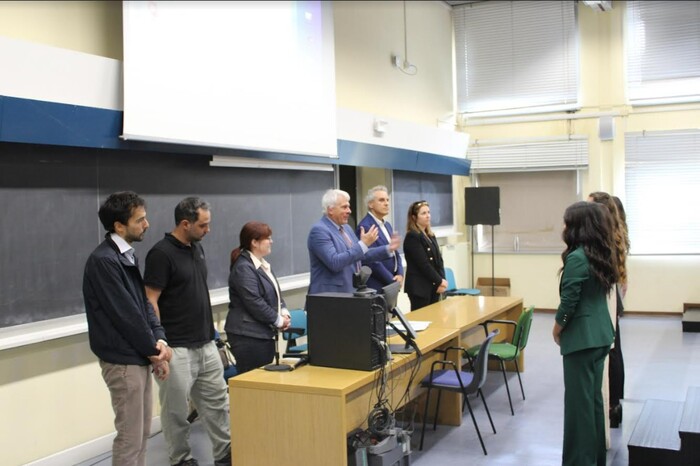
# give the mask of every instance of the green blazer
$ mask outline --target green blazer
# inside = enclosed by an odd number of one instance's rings
[[[564,355],[585,349],[610,346],[614,339],[614,328],[608,311],[607,294],[594,279],[590,272],[589,262],[581,246],[570,253],[566,258],[560,284],[560,303],[555,319],[563,328],[560,337],[560,353]]]

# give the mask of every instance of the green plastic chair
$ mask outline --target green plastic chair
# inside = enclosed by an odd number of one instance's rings
[[[506,320],[489,320],[481,323],[487,335],[489,335],[488,324],[505,324],[514,326],[513,338],[511,342],[496,342],[491,345],[488,351],[489,359],[498,360],[504,378],[510,406],[511,414],[514,415],[513,406],[506,373],[505,363],[510,361],[514,362],[522,394],[523,400],[525,400],[525,396],[518,363],[518,358],[520,354],[525,348],[527,344],[532,322],[532,316],[535,306],[531,306],[522,312],[517,322]],[[470,363],[480,351],[481,345],[477,345],[468,349],[467,353]]]

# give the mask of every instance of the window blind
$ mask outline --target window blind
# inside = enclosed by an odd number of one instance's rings
[[[627,1],[625,37],[628,99],[632,105],[655,104],[681,102],[692,102],[700,100],[700,1]]]
[[[453,7],[453,19],[455,34],[458,97],[458,111],[471,114],[512,114],[577,108],[579,92],[578,45],[575,1],[489,1],[467,4]]]
[[[700,254],[700,209],[696,208],[700,194],[700,130],[690,130],[679,132],[661,131],[655,132],[629,133],[625,135],[626,164],[625,175],[626,196],[625,204],[632,254]]]
[[[471,171],[477,173],[529,171],[565,170],[586,168],[588,164],[588,139],[584,136],[572,136],[568,139],[555,141],[537,141],[515,144],[473,145],[468,152],[468,157],[471,161]]]

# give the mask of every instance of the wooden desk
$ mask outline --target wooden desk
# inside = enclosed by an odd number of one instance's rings
[[[380,371],[360,371],[312,366],[304,366],[292,372],[270,372],[259,369],[229,379],[233,464],[240,465],[346,465],[347,461],[346,435],[355,428],[366,425],[366,419],[377,400],[374,388]],[[425,391],[416,385],[429,371],[432,361],[443,358],[434,349],[459,344],[463,335],[483,321],[492,318],[512,318],[522,312],[522,299],[512,298],[468,297],[454,297],[409,314],[409,320],[430,320],[434,323],[418,334],[417,343],[423,354],[420,370],[410,390],[409,399],[415,399]],[[417,361],[414,355],[396,355],[387,369],[390,378],[386,392],[393,407],[405,390],[410,373]],[[457,425],[461,422],[461,395],[443,396],[440,413],[440,422]],[[398,342],[398,337],[392,337],[391,342]]]
[[[467,347],[478,344],[485,338],[483,327],[478,325],[490,319],[495,319],[517,321],[522,311],[522,299],[509,297],[461,296],[459,297],[451,297],[444,301],[439,302],[410,313],[406,315],[409,320],[422,321],[431,321],[430,327],[437,326],[460,329],[460,345]],[[512,341],[514,327],[511,325],[493,324],[489,326],[489,330],[497,328],[501,331],[496,339],[498,341],[505,340]],[[524,359],[522,353],[518,360],[520,371],[524,370]],[[489,367],[495,370],[500,370],[499,364],[495,363]],[[510,363],[505,367],[509,370],[515,370],[514,364]]]

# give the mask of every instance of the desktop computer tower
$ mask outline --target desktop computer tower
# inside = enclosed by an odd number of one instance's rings
[[[386,343],[386,312],[383,298],[377,295],[357,297],[349,293],[321,293],[306,296],[309,365],[370,371],[380,367],[386,362],[386,351],[378,342]]]

